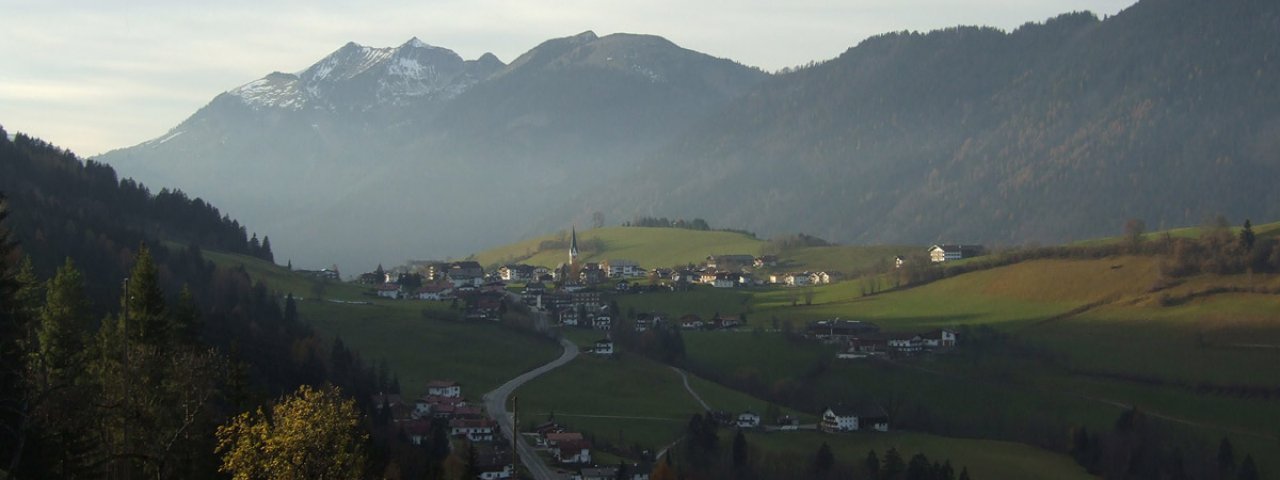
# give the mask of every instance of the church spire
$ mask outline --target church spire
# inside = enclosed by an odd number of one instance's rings
[[[576,235],[576,225],[570,228],[572,228],[570,249],[569,256],[570,257],[569,264],[574,265],[576,264],[576,260],[579,254]]]

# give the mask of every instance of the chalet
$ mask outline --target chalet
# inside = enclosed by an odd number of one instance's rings
[[[762,268],[773,267],[777,265],[779,260],[776,255],[765,255],[759,256],[754,258],[753,265],[756,268]]]
[[[809,272],[802,272],[800,273],[788,273],[783,276],[783,283],[789,286],[797,287],[802,286],[806,286],[812,284],[813,278]]]
[[[719,273],[714,275],[712,285],[716,288],[733,288],[737,285],[739,277],[737,275],[730,273]]]
[[[717,277],[717,272],[710,270],[706,270],[708,271],[699,272],[697,278],[697,283],[705,284],[710,285],[714,284]]]
[[[608,277],[605,271],[601,269],[597,266],[596,268],[590,268],[593,264],[588,264],[588,267],[581,270],[579,274],[579,281],[587,285],[596,285],[604,282]]]
[[[417,292],[417,298],[420,300],[447,300],[453,298],[453,285],[447,282],[433,282],[422,286]]]
[[[606,260],[602,266],[610,278],[628,278],[641,276],[639,265],[633,261],[617,259]]]
[[[680,327],[687,330],[700,329],[704,327],[704,323],[698,315],[694,314],[688,314],[681,317],[679,321]]]
[[[306,270],[297,270],[298,273],[304,275],[323,280],[340,281],[340,272],[336,269]]]
[[[918,353],[922,351],[924,346],[924,342],[921,335],[907,334],[901,334],[888,337],[888,348],[892,351],[896,353],[908,355]]]
[[[761,417],[757,414],[751,411],[747,411],[737,416],[736,424],[738,428],[748,429],[760,427]]]
[[[585,440],[562,441],[550,447],[549,450],[558,462],[566,464],[584,464],[588,465],[592,463],[591,456],[591,443]]]
[[[875,431],[886,432],[889,428],[888,415],[881,406],[869,404],[863,404],[856,408],[849,408],[841,406],[830,407],[825,410],[818,428],[827,433],[862,431]]]
[[[728,269],[753,265],[756,256],[741,254],[729,254],[727,255],[709,255],[706,259],[706,266],[711,269]]]
[[[956,332],[949,329],[938,329],[920,335],[925,348],[930,349],[941,349],[954,347],[956,344]]]
[[[491,419],[483,418],[478,419],[460,418],[455,418],[449,421],[450,433],[451,436],[467,438],[470,442],[490,442],[494,440],[494,432],[497,427],[496,422]]]
[[[383,298],[396,299],[400,298],[400,286],[395,284],[383,284],[375,287],[378,296]]]
[[[405,434],[413,445],[422,446],[431,436],[431,420],[427,419],[416,419],[401,424]]]
[[[602,356],[612,356],[614,353],[614,345],[611,339],[606,338],[606,339],[597,340],[594,344],[594,346],[591,351],[594,354]]]
[[[860,337],[877,333],[880,329],[878,325],[869,322],[834,319],[811,322],[806,326],[806,336],[820,340],[830,342],[845,342]]]
[[[462,271],[451,271],[446,275],[446,279],[456,288],[459,288],[467,286],[474,287],[478,287],[484,283],[484,279],[483,275],[476,275]]]
[[[611,330],[612,326],[612,317],[608,315],[601,314],[594,317],[592,323],[593,328],[606,331]]]
[[[601,292],[593,290],[581,290],[571,293],[571,303],[575,306],[581,305],[589,310],[600,308],[603,305]]]
[[[831,276],[826,272],[814,272],[809,274],[810,279],[810,283],[815,285],[822,284],[827,284],[831,283]]]
[[[671,273],[669,277],[672,282],[695,283],[699,277],[697,273],[689,270],[676,270]]]
[[[945,244],[941,245],[933,245],[928,251],[930,258],[933,263],[939,263],[973,257],[982,255],[984,252],[984,247],[980,245],[964,245]]]
[[[515,265],[507,265],[499,268],[498,273],[500,278],[504,281],[526,281],[533,278],[535,267],[528,265],[519,264]]]
[[[578,326],[585,320],[581,317],[585,315],[576,308],[565,308],[559,311],[559,320],[562,325],[569,326]]]
[[[435,396],[453,398],[458,398],[462,397],[460,384],[456,382],[448,380],[432,380],[427,385],[427,394],[430,396]]]

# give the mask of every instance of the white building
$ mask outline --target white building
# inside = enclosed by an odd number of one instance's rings
[[[428,383],[428,390],[427,394],[431,396],[437,396],[449,398],[456,398],[461,397],[461,386],[457,382],[451,381],[444,381],[436,380]]]

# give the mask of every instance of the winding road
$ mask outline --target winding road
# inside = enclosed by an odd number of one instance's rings
[[[564,349],[562,355],[556,359],[521,375],[509,381],[482,397],[487,412],[499,425],[508,442],[518,434],[511,415],[507,410],[508,399],[514,391],[527,382],[537,377],[566,364],[578,356],[579,348],[569,340],[561,338],[560,342]],[[554,472],[530,445],[523,441],[518,441],[517,448],[521,462],[537,480],[552,480],[556,478]]]

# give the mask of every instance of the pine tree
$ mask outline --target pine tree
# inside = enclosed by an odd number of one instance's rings
[[[85,295],[82,276],[70,258],[49,282],[46,291],[46,301],[40,312],[37,330],[38,347],[34,351],[34,363],[45,389],[74,382],[79,376],[82,365],[87,335],[92,323],[90,307]]]
[[[274,257],[271,246],[271,243],[268,236],[264,236],[262,242],[259,257],[270,262],[274,263]]]
[[[184,286],[179,295],[178,301],[173,310],[171,326],[174,340],[180,345],[187,346],[198,346],[203,326],[202,314],[188,286]]]
[[[27,354],[24,348],[23,338],[27,336],[29,315],[20,306],[19,290],[23,287],[12,264],[13,256],[17,248],[4,224],[9,211],[4,195],[0,192],[0,476],[20,464],[25,448],[27,427],[25,418],[27,394],[23,377],[26,367]]]
[[[740,471],[745,468],[746,468],[748,460],[748,449],[746,439],[741,429],[739,429],[734,438],[732,448],[732,458],[734,467]]]
[[[159,283],[157,268],[147,246],[143,243],[138,251],[133,269],[127,281],[126,295],[122,300],[123,313],[120,320],[128,324],[121,327],[128,333],[129,341],[154,346],[166,344],[170,334],[164,294]]]
[[[1240,467],[1237,477],[1240,480],[1256,480],[1260,477],[1255,463],[1251,454],[1245,456],[1245,458]]]
[[[886,453],[883,460],[883,464],[881,470],[882,478],[889,479],[897,478],[905,469],[906,465],[896,448],[891,447]]]
[[[930,469],[930,464],[926,456],[922,453],[918,453],[912,457],[907,466],[906,475],[907,480],[928,480]]]
[[[1230,441],[1224,436],[1220,443],[1217,459],[1217,465],[1220,471],[1224,476],[1235,470],[1235,460],[1233,447]]]
[[[1245,250],[1252,250],[1256,240],[1256,236],[1252,229],[1251,220],[1246,219],[1243,225],[1243,227],[1239,235],[1239,242]]]
[[[813,471],[819,476],[826,476],[834,466],[835,460],[831,449],[827,443],[823,442],[815,455],[813,463]]]
[[[959,477],[958,480],[971,480],[967,470],[967,467],[963,467]]]
[[[869,478],[876,479],[880,470],[880,460],[874,450],[870,450],[864,462],[864,466],[868,474]]]
[[[292,325],[297,323],[299,319],[298,314],[297,305],[292,293],[286,294],[283,316],[284,322],[288,325]]]

